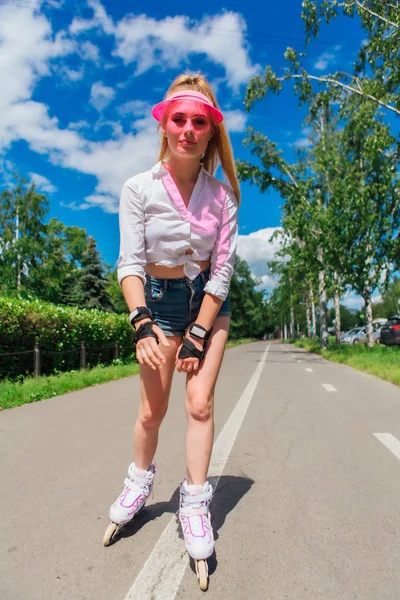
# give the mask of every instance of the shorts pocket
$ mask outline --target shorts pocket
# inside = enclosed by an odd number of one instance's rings
[[[164,280],[159,280],[155,278],[150,278],[152,279],[147,279],[144,288],[146,301],[155,302],[159,301],[163,298],[164,294]]]

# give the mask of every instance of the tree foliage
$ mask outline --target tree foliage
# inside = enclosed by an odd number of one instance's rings
[[[83,253],[81,261],[81,268],[78,279],[73,290],[75,301],[81,308],[97,309],[104,310],[109,312],[113,311],[113,304],[107,289],[108,282],[105,273],[103,265],[96,247],[96,243],[93,237],[89,237],[88,245]]]
[[[298,160],[290,165],[283,157],[282,151],[262,133],[249,128],[246,142],[256,163],[238,161],[239,176],[257,185],[262,192],[273,186],[284,199],[282,226],[285,237],[286,271],[301,270],[308,285],[298,284],[305,300],[307,317],[309,323],[309,304],[318,279],[318,289],[321,330],[325,328],[327,299],[335,296],[336,320],[340,324],[340,296],[347,287],[364,298],[369,343],[373,344],[372,323],[372,296],[375,290],[384,291],[394,270],[399,265],[400,195],[399,165],[400,155],[399,139],[392,132],[388,114],[400,115],[400,11],[398,5],[378,0],[363,1],[304,0],[302,16],[306,26],[306,44],[319,35],[321,21],[329,22],[340,15],[358,18],[367,35],[360,47],[352,73],[339,72],[323,76],[316,76],[307,72],[303,65],[304,54],[289,47],[284,55],[289,65],[282,77],[267,66],[264,75],[252,78],[247,89],[246,106],[248,110],[268,94],[279,94],[285,83],[291,81],[300,103],[308,108],[306,122],[311,131],[309,148],[298,153]],[[288,296],[288,278],[282,277],[274,298],[284,304],[285,320],[296,295],[292,290]],[[321,334],[321,344],[326,336]]]
[[[236,257],[234,273],[231,283],[230,292],[231,315],[230,337],[234,339],[249,337],[260,337],[268,331],[268,312],[267,305],[262,292],[255,289],[259,282],[253,279],[247,263],[238,257]]]

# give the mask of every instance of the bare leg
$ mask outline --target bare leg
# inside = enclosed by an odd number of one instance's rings
[[[187,429],[186,444],[187,473],[188,483],[196,485],[202,485],[206,482],[213,444],[214,432],[214,391],[217,378],[221,365],[228,336],[230,317],[217,317],[213,329],[213,333],[209,341],[205,358],[197,372],[187,374],[186,399]]]
[[[149,367],[141,364],[140,371],[141,393],[141,402],[138,417],[134,429],[134,448],[135,466],[139,469],[148,470],[153,460],[157,448],[159,428],[167,410],[170,391],[175,365],[175,357],[177,350],[182,341],[182,337],[168,337],[171,346],[161,348],[167,362],[159,369],[155,371]]]

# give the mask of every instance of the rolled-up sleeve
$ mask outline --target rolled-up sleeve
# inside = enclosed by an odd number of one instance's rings
[[[145,220],[143,203],[139,195],[136,185],[132,180],[128,180],[123,186],[121,191],[119,213],[120,239],[120,252],[117,267],[118,281],[120,286],[123,279],[128,276],[133,275],[140,277],[144,285],[146,281],[145,271],[144,267],[146,263],[145,250]]]
[[[233,190],[229,189],[226,193],[225,200],[222,210],[221,221],[217,233],[216,241],[211,256],[211,261],[210,278],[205,287],[204,291],[221,299],[225,300],[228,294],[231,280],[233,274],[237,243],[238,233],[238,202]]]

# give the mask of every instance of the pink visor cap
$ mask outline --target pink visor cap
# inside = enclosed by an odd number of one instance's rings
[[[211,100],[205,95],[199,92],[188,90],[179,92],[176,92],[172,94],[165,100],[154,106],[152,110],[152,115],[157,121],[161,120],[166,109],[172,102],[177,101],[190,100],[198,102],[207,106],[216,122],[219,123],[223,121],[223,113],[213,105]]]

